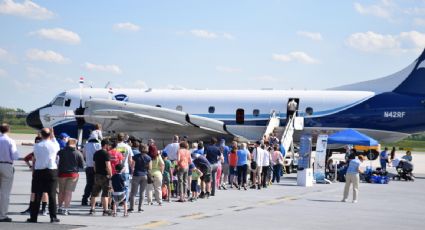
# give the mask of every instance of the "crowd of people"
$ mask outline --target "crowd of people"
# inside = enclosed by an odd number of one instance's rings
[[[172,138],[172,142],[160,151],[152,138],[145,143],[136,137],[120,133],[115,136],[106,138],[102,136],[101,126],[97,124],[81,151],[77,147],[77,140],[69,137],[65,132],[56,137],[52,129],[45,128],[41,130],[35,140],[33,152],[27,155],[24,160],[32,171],[31,195],[28,209],[21,213],[30,215],[26,222],[37,223],[39,214],[49,216],[52,223],[60,222],[56,215],[70,215],[70,204],[79,179],[79,172],[85,169],[86,179],[81,205],[88,206],[89,215],[96,215],[97,206],[102,206],[102,216],[117,216],[118,209],[122,211],[124,217],[133,212],[143,212],[143,205],[162,205],[173,200],[177,202],[194,202],[199,199],[209,198],[217,195],[217,190],[237,189],[242,190],[267,188],[272,183],[279,183],[283,172],[283,155],[280,151],[278,143],[271,136],[269,141],[258,141],[253,145],[232,141],[228,147],[224,139],[219,140],[213,136],[207,145],[200,141],[189,143],[186,137],[181,138],[176,135]],[[8,137],[9,125],[3,124],[0,142],[5,141],[14,147],[7,159],[0,158],[0,170],[11,170],[13,164],[2,164],[19,158],[14,141]],[[10,188],[1,184],[0,221],[12,221],[6,217]],[[100,195],[100,203],[96,201]],[[46,209],[48,203],[48,213]]]

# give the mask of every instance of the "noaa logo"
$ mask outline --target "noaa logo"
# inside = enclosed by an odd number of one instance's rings
[[[127,95],[123,94],[117,94],[119,95],[115,95],[114,98],[118,101],[128,101],[128,99],[129,99]]]

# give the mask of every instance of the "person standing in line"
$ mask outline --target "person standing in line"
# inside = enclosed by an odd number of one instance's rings
[[[273,166],[273,175],[272,182],[273,184],[276,180],[277,183],[280,183],[280,178],[282,175],[282,171],[284,159],[282,154],[279,150],[279,145],[277,144],[276,143],[273,147],[274,151],[273,152],[272,158]]]
[[[263,188],[267,188],[268,183],[269,185],[270,177],[270,168],[272,160],[271,159],[271,155],[270,150],[269,152],[264,143],[263,145],[262,143],[261,148],[263,152],[263,157],[262,168],[263,166],[261,177],[262,175],[261,183],[262,181],[262,186]]]
[[[380,161],[381,169],[385,171],[386,171],[386,167],[388,162],[388,148],[386,147],[383,149],[385,150],[380,153]]]
[[[101,200],[103,208],[103,215],[105,216],[110,215],[110,212],[108,211],[110,183],[110,180],[112,176],[112,170],[110,161],[110,157],[108,151],[110,148],[110,144],[109,140],[101,140],[102,149],[96,152],[93,157],[94,162],[94,166],[95,178],[90,201],[91,208],[89,214],[92,215],[96,212],[95,211],[96,198],[102,191]]]
[[[64,215],[68,215],[70,211],[68,211],[72,197],[72,194],[75,190],[78,181],[79,175],[78,173],[80,168],[84,168],[84,162],[83,158],[82,153],[76,150],[77,140],[69,137],[68,142],[66,147],[58,152],[59,162],[58,166],[59,178],[58,180],[59,184],[59,193],[58,198],[59,204],[59,208],[58,212]]]
[[[126,179],[126,184],[125,182],[126,188],[126,201],[124,202],[128,202],[129,196],[130,173],[130,166],[132,163],[132,158],[134,155],[132,150],[130,146],[123,141],[126,139],[126,135],[123,133],[119,133],[117,136],[117,142],[118,140],[117,149],[120,153],[121,152],[124,158],[122,163],[124,167],[124,169],[123,174]]]
[[[242,186],[245,189],[243,190],[247,190],[247,179],[248,163],[250,159],[250,154],[248,150],[247,149],[247,144],[242,142],[241,146],[241,150],[240,148],[237,152],[237,172],[238,178],[237,178],[239,189],[240,190]]]
[[[7,216],[8,209],[10,200],[10,194],[14,178],[14,172],[13,161],[19,159],[19,153],[18,153],[15,141],[11,139],[8,135],[10,131],[10,126],[4,122],[0,127],[0,222],[10,222],[13,220]]]
[[[237,153],[238,149],[237,142],[233,140],[230,153],[228,153],[229,172],[230,176],[229,180],[230,188],[234,188],[232,187],[234,186],[239,189],[240,188],[238,184],[236,179],[237,177],[237,167],[238,157]]]
[[[124,175],[122,173],[123,169],[123,165],[121,164],[117,164],[114,169],[116,173],[112,176],[111,181],[113,193],[112,191],[113,206],[112,209],[113,209],[112,216],[115,217],[117,216],[117,205],[118,207],[122,201],[123,205],[124,211],[123,216],[126,217],[128,216],[127,203],[128,202],[123,202],[126,199],[125,196],[126,195],[125,188],[126,179]]]
[[[148,193],[147,200],[148,198],[148,203],[152,203],[152,193],[154,193],[155,199],[160,207],[162,204],[162,185],[164,166],[164,162],[162,158],[159,154],[157,150],[156,151],[156,152],[151,153],[151,157],[152,159],[151,163],[152,165],[151,170],[151,174],[153,182],[152,184],[148,185]]]
[[[219,148],[221,153],[223,157],[223,160],[221,164],[222,172],[221,176],[220,177],[220,184],[219,189],[223,189],[226,190],[226,185],[228,182],[232,187],[232,183],[229,183],[229,179],[230,175],[229,161],[228,156],[230,152],[230,149],[227,145],[226,147],[225,140],[221,138]]]
[[[208,198],[211,191],[211,166],[208,160],[203,155],[199,154],[194,154],[192,155],[193,159],[193,163],[197,169],[198,169],[202,172],[202,176],[200,176],[201,182],[201,193],[199,194],[199,198],[205,198],[205,196]]]
[[[220,164],[220,160],[222,156],[220,151],[218,147],[217,146],[217,140],[214,136],[211,140],[210,145],[205,148],[205,155],[211,166],[211,171],[212,169],[211,175],[212,179],[211,192],[210,196],[215,196],[216,186],[216,176],[218,168],[218,164]]]
[[[34,200],[32,201],[30,217],[26,222],[36,223],[39,211],[41,199],[44,192],[48,193],[49,205],[50,223],[61,222],[57,217],[57,210],[56,195],[58,175],[58,167],[56,162],[58,153],[60,149],[59,145],[55,138],[53,129],[45,128],[40,131],[43,140],[34,146],[34,156],[35,160],[33,178],[34,182],[32,188],[35,195]]]
[[[94,169],[94,164],[93,157],[95,152],[101,149],[101,132],[94,130],[90,136],[90,137],[83,150],[83,154],[86,162],[86,166],[85,170],[86,176],[86,184],[83,195],[81,205],[83,206],[87,206],[89,205],[88,200],[92,192],[92,190],[94,183],[95,176]],[[100,132],[100,136],[99,138],[99,134]]]
[[[58,144],[59,142],[60,149],[64,149],[67,145],[68,141],[70,137],[67,133],[62,133],[58,136],[60,137],[57,139]]]
[[[168,144],[163,150],[163,151],[167,152],[169,160],[172,162],[177,160],[177,154],[179,150],[180,146],[179,145],[179,136],[175,135],[173,137],[172,143]]]
[[[180,143],[180,148],[178,152],[177,159],[177,163],[178,169],[177,174],[178,180],[179,202],[186,202],[186,193],[188,185],[188,172],[189,166],[192,162],[190,153],[188,149],[188,143],[184,141]]]
[[[130,205],[129,212],[134,212],[135,198],[138,188],[139,190],[139,195],[138,212],[142,212],[143,200],[145,196],[145,192],[147,188],[148,182],[147,175],[148,177],[148,171],[151,170],[152,166],[151,158],[148,154],[148,146],[142,143],[139,147],[140,154],[133,156],[133,162],[132,166],[133,175],[131,183],[130,201]]]
[[[353,203],[357,203],[358,201],[358,197],[359,183],[360,179],[359,174],[363,172],[360,168],[361,163],[364,161],[364,156],[359,154],[358,159],[355,159],[351,160],[347,169],[346,176],[346,181],[344,189],[343,197],[342,202],[346,202],[349,194],[350,185],[352,184],[353,186]]]
[[[253,150],[253,161],[255,162],[256,168],[253,174],[253,184],[251,188],[255,189],[255,185],[257,185],[257,189],[259,190],[261,189],[262,181],[263,159],[264,161],[264,151],[260,146],[262,145],[261,141],[257,141]]]
[[[162,152],[162,156],[164,163],[163,182],[163,186],[166,186],[166,192],[167,190],[166,199],[169,203],[170,202],[171,190],[171,176],[172,178],[171,162],[172,161],[168,160],[168,155],[166,152]],[[164,194],[163,195],[164,197]]]

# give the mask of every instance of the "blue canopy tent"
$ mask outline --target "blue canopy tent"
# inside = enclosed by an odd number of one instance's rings
[[[372,138],[353,129],[346,129],[341,131],[340,131],[333,134],[328,137],[328,144],[348,144],[352,145],[369,146],[375,146],[379,145],[378,141]]]

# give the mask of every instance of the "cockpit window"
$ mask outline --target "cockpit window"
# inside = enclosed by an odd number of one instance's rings
[[[65,107],[70,107],[71,103],[71,99],[66,99],[65,102]]]
[[[58,97],[53,101],[52,105],[59,106],[63,106],[64,102],[64,98],[62,97]]]

